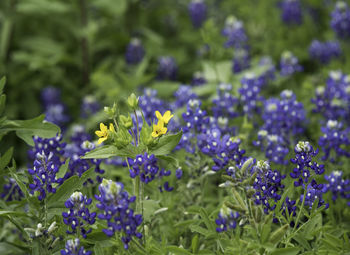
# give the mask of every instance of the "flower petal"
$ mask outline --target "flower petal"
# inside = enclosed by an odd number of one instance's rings
[[[101,137],[100,139],[99,137],[98,144],[100,144],[106,140],[107,140],[107,137]]]

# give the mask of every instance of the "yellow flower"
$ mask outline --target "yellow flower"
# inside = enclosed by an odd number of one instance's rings
[[[151,135],[153,136],[151,137],[158,137],[162,135],[166,134],[167,130],[166,126],[165,128],[164,126],[164,122],[161,120],[159,120],[157,124],[158,125],[153,124],[153,131]]]
[[[174,115],[170,113],[172,112],[168,110],[168,111],[165,112],[163,116],[162,116],[160,112],[158,111],[155,112],[156,116],[159,121],[163,121],[165,123],[163,124],[168,124],[168,123],[170,120]]]
[[[103,123],[100,123],[100,130],[96,131],[95,130],[95,134],[99,137],[100,137],[98,141],[98,144],[100,144],[104,141],[108,139],[108,131],[115,132],[115,131],[114,127],[112,123],[110,123],[109,130],[107,129],[107,125],[106,127]]]

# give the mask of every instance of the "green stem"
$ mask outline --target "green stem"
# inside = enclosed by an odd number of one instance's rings
[[[136,147],[139,143],[139,124],[138,117],[135,109],[134,112],[136,120],[136,132],[137,140],[137,144],[135,144]]]
[[[301,216],[301,213],[303,209],[305,202],[305,197],[306,197],[308,182],[305,186],[305,188],[303,198],[302,204],[297,217],[293,230],[293,232],[294,232],[296,228],[298,223]]]

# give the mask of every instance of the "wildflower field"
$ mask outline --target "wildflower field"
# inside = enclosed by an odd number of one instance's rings
[[[350,2],[330,0],[65,0],[1,0],[0,8],[0,255],[127,255],[131,254],[152,255],[293,255],[302,254],[327,255],[350,254]]]

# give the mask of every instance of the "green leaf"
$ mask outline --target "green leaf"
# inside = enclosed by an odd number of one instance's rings
[[[175,246],[168,246],[167,248],[167,252],[171,252],[175,254],[176,255],[191,255],[192,253],[188,251],[183,248],[182,248]]]
[[[9,215],[20,216],[27,216],[28,218],[28,214],[23,212],[13,211],[0,210],[0,217],[4,217]]]
[[[4,169],[10,162],[12,157],[13,151],[13,147],[12,147],[8,150],[7,150],[5,154],[1,157],[0,162],[0,171]]]
[[[190,225],[190,229],[193,233],[194,232],[198,233],[206,237],[208,237],[213,234],[211,233],[213,232],[209,231],[209,230],[197,225]]]
[[[83,173],[83,174],[79,179],[79,177],[75,175],[66,180],[57,190],[56,193],[50,195],[47,200],[48,206],[49,208],[56,207],[60,207],[64,206],[63,204],[72,194],[74,192],[81,189],[83,185],[89,178],[93,178],[96,174],[94,171],[94,168],[90,168],[90,169]]]
[[[158,155],[157,158],[161,159],[165,161],[166,161],[167,164],[172,166],[176,168],[179,168],[179,163],[177,159],[171,156]]]
[[[6,100],[6,94],[5,96],[4,94],[0,96],[0,115],[2,114],[5,108]]]
[[[294,247],[290,247],[286,248],[280,248],[276,249],[272,252],[271,253],[270,255],[296,255],[300,252],[300,248]]]
[[[94,254],[97,255],[104,255],[104,253],[103,249],[99,243],[96,243],[94,247]]]
[[[45,115],[41,115],[33,119],[27,120],[9,120],[5,121],[3,131],[7,132],[10,131],[16,131],[17,136],[24,140],[28,144],[31,146],[34,146],[34,143],[32,137],[37,136],[45,138],[50,138],[56,136],[60,131],[59,127],[52,123],[44,121]]]
[[[172,151],[178,144],[181,139],[182,135],[183,132],[181,131],[176,134],[172,135],[167,135],[160,138],[158,142],[155,146],[150,148],[149,152],[150,154],[154,154],[157,156],[161,155],[165,155],[171,153]]]
[[[159,201],[151,200],[144,200],[143,203],[144,209],[144,213],[143,217],[145,222],[147,222],[151,221],[152,217],[157,210],[160,209]]]
[[[63,178],[65,175],[68,169],[69,165],[69,163],[70,159],[67,159],[64,165],[61,166],[57,174],[56,175],[57,178]]]
[[[199,246],[199,237],[197,233],[192,239],[191,245],[192,251],[195,255],[196,254],[198,250]]]
[[[83,159],[102,159],[109,158],[117,156],[122,157],[126,157],[135,158],[137,154],[141,153],[142,151],[142,147],[136,147],[130,144],[131,145],[129,145],[122,149],[118,149],[116,146],[112,145],[108,145],[99,147],[85,154],[82,158]]]
[[[3,92],[4,87],[6,83],[6,77],[5,76],[1,78],[0,81],[0,94],[4,93]]]
[[[19,255],[24,254],[28,254],[28,250],[25,250],[21,249],[14,245],[6,242],[0,242],[0,254],[3,255],[10,255],[17,254]]]

